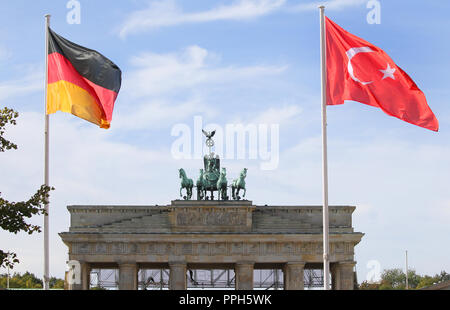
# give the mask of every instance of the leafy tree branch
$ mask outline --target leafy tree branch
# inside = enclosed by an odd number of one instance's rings
[[[31,235],[36,232],[41,232],[41,227],[37,225],[33,225],[27,222],[27,219],[37,215],[45,215],[45,205],[48,204],[49,198],[49,192],[55,189],[48,186],[42,185],[34,195],[29,200],[18,202],[11,202],[1,197],[1,192],[0,195],[0,228],[6,231],[16,234],[20,232],[25,232]],[[5,128],[8,125],[16,125],[16,120],[19,116],[19,113],[6,107],[0,110],[0,153],[6,151],[6,150],[17,149],[17,145],[4,138]],[[16,253],[3,251],[5,250],[0,249],[0,267],[6,267],[13,268],[15,264],[19,263]]]

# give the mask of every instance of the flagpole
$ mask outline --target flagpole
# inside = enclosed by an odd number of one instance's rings
[[[408,277],[408,252],[406,249],[405,258],[405,263],[406,279],[406,290],[410,289],[409,288]]]
[[[329,290],[330,276],[329,249],[329,222],[328,191],[328,177],[327,154],[327,131],[326,88],[326,49],[325,26],[325,16],[324,14],[325,6],[319,6],[320,12],[320,33],[321,63],[321,91],[322,113],[322,131],[323,169],[323,259],[324,281],[324,290]]]
[[[51,15],[46,13],[45,17],[46,21],[45,30],[45,70],[45,114],[45,168],[44,177],[46,186],[49,186],[49,116],[47,113],[47,102],[48,80],[48,51],[49,33],[50,19]],[[45,206],[46,215],[45,213],[44,218],[44,277],[43,286],[44,290],[49,290],[49,206],[48,202]]]

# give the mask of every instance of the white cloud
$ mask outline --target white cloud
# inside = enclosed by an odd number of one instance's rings
[[[136,97],[161,95],[164,94],[173,94],[178,91],[191,89],[196,86],[229,83],[236,83],[243,80],[281,74],[287,69],[287,66],[274,66],[260,65],[239,67],[233,66],[217,66],[212,63],[217,60],[217,56],[200,47],[194,45],[184,49],[181,53],[175,54],[166,54],[144,53],[139,56],[132,58],[131,63],[135,68],[126,76],[124,89]]]
[[[209,10],[197,12],[185,12],[178,6],[174,0],[164,0],[151,2],[147,8],[133,12],[128,16],[119,29],[119,36],[123,38],[129,35],[152,30],[164,27],[175,26],[184,24],[201,23],[225,20],[248,20],[268,15],[278,11],[293,12],[299,12],[317,10],[319,5],[325,5],[327,10],[338,10],[350,7],[359,6],[367,2],[367,0],[337,0],[319,1],[288,5],[286,0],[237,0],[229,5],[223,5],[215,7]]]
[[[179,8],[173,0],[162,0],[164,1],[151,2],[148,8],[131,13],[121,27],[119,34],[122,38],[127,36],[127,35],[157,28],[177,25],[189,23],[198,23],[225,20],[246,20],[266,15],[280,8],[285,4],[285,0],[243,0],[235,1],[230,5],[223,5],[201,12],[188,13]]]
[[[282,74],[286,71],[287,65],[223,66],[219,56],[203,48],[194,45],[188,47],[177,53],[158,54],[154,53],[143,53],[131,59],[132,69],[126,73],[122,92],[133,101],[133,105],[124,106],[120,113],[116,114],[114,126],[123,129],[161,128],[165,125],[171,125],[184,119],[199,114],[209,118],[217,116],[219,106],[208,104],[208,95],[216,89],[223,89],[225,85],[254,85],[268,78]],[[282,120],[283,114],[296,113],[293,107],[271,111],[260,117]]]
[[[43,70],[39,70],[33,69],[26,73],[24,77],[19,79],[12,80],[0,82],[0,103],[5,100],[15,97],[21,96],[25,96],[38,91],[42,91],[44,88],[44,77]]]
[[[209,117],[213,117],[216,113],[204,103],[202,98],[194,98],[182,103],[169,102],[158,99],[143,103],[133,109],[133,111],[118,114],[114,121],[114,128],[120,129],[135,130],[147,128],[153,129],[156,128],[162,128],[171,125],[195,114],[200,114]]]
[[[250,123],[263,124],[281,124],[284,126],[288,125],[292,121],[302,113],[302,109],[297,105],[287,105],[279,107],[271,107],[257,115]]]

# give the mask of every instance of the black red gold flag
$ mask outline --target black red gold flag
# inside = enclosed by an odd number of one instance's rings
[[[121,85],[121,69],[106,57],[94,50],[89,49],[76,44],[58,35],[49,28],[48,53],[48,78],[47,101],[47,114],[51,114],[59,111],[70,113],[106,129],[110,128],[115,101],[118,95]]]

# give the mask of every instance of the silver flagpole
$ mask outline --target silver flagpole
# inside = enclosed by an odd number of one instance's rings
[[[329,290],[330,278],[329,248],[329,230],[328,197],[328,178],[327,155],[327,131],[326,88],[326,49],[325,26],[325,16],[324,14],[325,6],[319,6],[320,12],[320,35],[321,39],[320,43],[321,53],[321,90],[322,112],[322,133],[323,155],[323,258],[324,264],[323,268],[324,272],[324,290]]]
[[[45,15],[46,23],[45,34],[46,32],[45,47],[45,100],[46,104],[45,105],[45,168],[44,177],[46,186],[49,186],[49,116],[47,113],[47,102],[48,80],[48,54],[49,32],[50,20],[51,14]],[[44,290],[49,290],[49,204],[46,204],[45,207],[46,215],[44,215],[44,277],[43,286]]]
[[[406,290],[410,289],[409,288],[408,275],[409,270],[408,269],[408,251],[406,251],[405,256],[405,262],[406,278]]]

